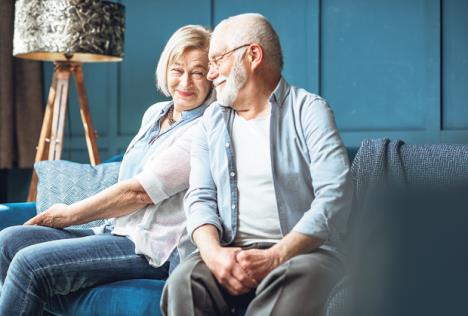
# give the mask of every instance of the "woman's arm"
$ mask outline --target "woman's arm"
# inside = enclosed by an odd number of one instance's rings
[[[94,195],[83,200],[70,205],[60,204],[56,204],[44,212],[37,215],[25,223],[25,225],[37,225],[61,228],[73,225],[77,225],[93,221],[98,219],[102,219],[123,216],[152,203],[152,202],[140,183],[137,179],[131,179],[117,183],[106,189]]]
[[[93,196],[70,205],[57,204],[25,223],[27,225],[39,225],[59,228],[86,223],[95,220],[123,216],[131,213],[149,204],[157,204],[175,194],[188,188],[190,168],[190,151],[192,136],[196,123],[188,127],[171,147],[166,149],[153,160],[146,164],[144,170],[131,179],[120,182],[104,190]]]

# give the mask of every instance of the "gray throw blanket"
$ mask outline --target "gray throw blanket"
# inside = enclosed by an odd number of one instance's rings
[[[409,145],[397,140],[380,139],[364,141],[352,165],[352,173],[355,184],[355,202],[349,225],[353,240],[349,249],[352,256],[350,275],[333,292],[328,303],[326,315],[440,315],[457,314],[463,307],[463,298],[468,282],[468,194],[468,145],[435,144],[423,145]]]

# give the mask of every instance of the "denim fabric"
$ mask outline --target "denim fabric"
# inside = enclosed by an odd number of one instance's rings
[[[269,100],[271,107],[270,136],[272,174],[282,235],[294,231],[326,240],[325,247],[337,248],[345,230],[352,199],[352,184],[347,153],[335,124],[333,113],[325,100],[304,90],[290,85],[282,78]],[[205,112],[192,141],[190,187],[186,195],[187,228],[189,237],[200,226],[210,224],[217,227],[222,245],[229,245],[234,241],[237,232],[238,208],[237,172],[235,154],[231,134],[235,111],[229,107],[224,107],[215,102]]]
[[[168,263],[159,268],[151,267],[143,256],[136,255],[133,243],[128,238],[112,235],[107,232],[95,235],[92,230],[69,229],[63,230],[39,226],[14,226],[0,231],[0,273],[2,289],[0,297],[0,315],[41,315],[45,304],[51,303],[56,306],[60,306],[60,296],[99,284],[108,283],[121,280],[142,278],[147,279],[166,279],[168,274]]]

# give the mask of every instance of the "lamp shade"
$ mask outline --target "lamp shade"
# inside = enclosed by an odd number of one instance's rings
[[[124,41],[124,5],[108,1],[90,0],[16,0],[13,48],[13,55],[20,58],[51,61],[93,62],[122,61]]]

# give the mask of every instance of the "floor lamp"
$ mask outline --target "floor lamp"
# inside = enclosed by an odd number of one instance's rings
[[[54,62],[55,67],[50,88],[36,154],[35,161],[60,159],[63,147],[63,135],[67,109],[70,78],[74,75],[80,106],[80,110],[90,162],[94,165],[100,162],[95,133],[92,124],[84,82],[82,67],[82,63],[91,62],[102,62],[121,61],[123,56],[124,32],[124,5],[108,1],[92,0],[17,0],[15,8],[15,19],[13,49],[13,55],[20,58]],[[28,201],[34,201],[36,196],[37,176],[33,170],[28,199]]]

